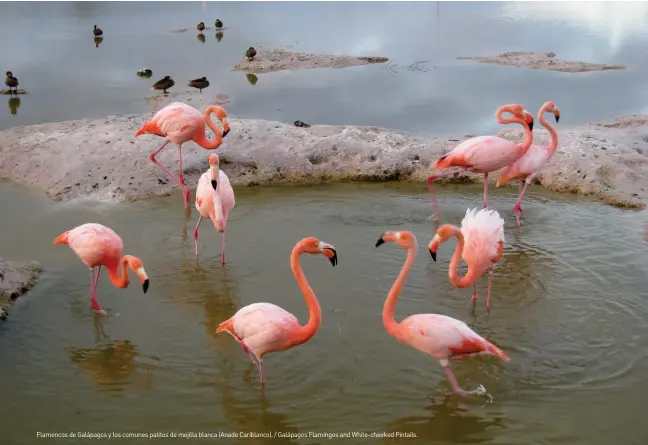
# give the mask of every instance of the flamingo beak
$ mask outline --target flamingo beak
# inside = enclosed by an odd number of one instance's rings
[[[211,180],[211,184],[214,190],[217,190],[217,181],[215,180]]]
[[[140,267],[136,272],[142,283],[143,288],[143,292],[146,293],[149,287],[150,282],[146,272],[144,268]]]
[[[222,137],[224,137],[230,132],[230,128],[228,123],[226,119],[223,119],[223,132]]]
[[[556,123],[558,123],[560,118],[560,112],[558,108],[556,106],[554,109],[554,115]]]
[[[383,240],[382,235],[377,241],[375,245],[376,248],[385,243],[384,238]]]
[[[437,262],[437,250],[440,243],[440,237],[436,234],[429,244],[428,248],[433,261]]]

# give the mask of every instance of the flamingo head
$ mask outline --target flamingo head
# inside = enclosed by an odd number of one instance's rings
[[[428,246],[428,249],[433,260],[436,262],[437,258],[437,252],[438,248],[443,242],[447,241],[450,237],[454,235],[454,226],[446,224],[439,227],[439,228],[430,242]]]
[[[219,175],[219,157],[215,154],[211,154],[209,157],[210,174],[211,184],[214,190],[218,189],[217,188]]]
[[[143,287],[143,292],[146,293],[149,287],[149,279],[145,270],[143,264],[142,260],[136,257],[129,255],[125,255],[124,258],[129,266],[138,277]]]
[[[332,265],[332,266],[336,266],[338,262],[338,256],[337,258],[336,248],[332,245],[328,243],[321,241],[316,238],[312,237],[308,237],[301,240],[298,246],[301,246],[301,250],[303,253],[316,254],[321,254],[328,258]]]
[[[518,104],[512,104],[504,107],[504,110],[509,112],[518,118],[524,120],[527,125],[529,126],[529,130],[532,131],[533,129],[534,120],[533,115],[526,110],[522,105]]]
[[[375,247],[378,247],[383,244],[389,242],[393,242],[401,247],[408,249],[412,248],[416,249],[417,245],[417,241],[413,233],[409,231],[387,231],[382,234],[380,238],[376,241]]]
[[[551,101],[547,101],[543,106],[544,112],[553,113],[556,123],[558,123],[560,118],[560,111],[558,107]]]

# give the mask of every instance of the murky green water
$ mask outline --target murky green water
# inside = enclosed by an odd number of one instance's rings
[[[430,200],[422,186],[376,184],[240,189],[228,229],[228,265],[219,264],[220,236],[206,224],[201,231],[199,264],[194,261],[192,231],[196,215],[185,221],[179,195],[133,204],[112,205],[89,202],[52,203],[39,193],[7,184],[0,184],[0,253],[10,259],[39,259],[47,270],[38,286],[15,304],[7,323],[0,330],[0,430],[5,444],[37,444],[36,432],[232,432],[339,433],[351,431],[417,433],[414,439],[354,439],[357,444],[493,443],[498,444],[642,444],[648,431],[644,421],[648,311],[646,280],[648,253],[642,237],[645,215],[532,189],[525,202],[524,226],[518,232],[513,214],[514,189],[491,191],[490,202],[506,219],[506,249],[495,276],[491,315],[484,312],[486,279],[477,287],[482,296],[473,314],[469,289],[453,289],[446,274],[453,243],[441,247],[438,264],[431,261],[425,247],[433,234]],[[405,258],[405,251],[391,244],[375,249],[375,240],[387,229],[411,229],[420,241],[419,255],[397,308],[397,319],[416,313],[438,312],[466,321],[472,328],[501,346],[513,359],[508,364],[489,357],[457,362],[454,369],[462,386],[484,385],[493,397],[492,403],[444,396],[450,388],[437,361],[392,339],[382,327],[381,310],[387,293]],[[337,245],[340,263],[335,269],[323,257],[303,257],[304,270],[322,305],[323,325],[310,343],[266,358],[267,389],[261,393],[257,371],[230,337],[214,333],[216,326],[243,306],[260,300],[279,304],[305,322],[308,312],[289,268],[288,256],[295,241],[310,235]],[[114,289],[104,278],[99,285],[99,301],[111,315],[98,320],[90,311],[88,271],[68,247],[50,245],[61,231],[91,221],[107,224],[123,236],[126,252],[142,257],[153,284],[145,296],[138,285],[124,290]],[[441,207],[447,220],[459,223],[467,207],[481,204],[481,186],[439,187]],[[349,444],[349,439],[308,438],[287,440],[245,439],[245,443]],[[168,440],[159,443],[204,443],[198,439]],[[128,443],[156,442],[129,438]],[[73,443],[95,443],[80,438]]]

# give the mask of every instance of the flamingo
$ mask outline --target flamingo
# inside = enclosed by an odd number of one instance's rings
[[[449,280],[456,288],[464,288],[472,284],[474,289],[471,301],[476,302],[477,297],[476,286],[476,281],[485,271],[489,271],[489,280],[486,310],[490,312],[490,303],[494,265],[501,259],[503,250],[504,236],[504,221],[496,210],[475,209],[468,209],[461,223],[461,228],[448,224],[439,227],[428,247],[433,260],[436,261],[436,254],[438,246],[453,236],[457,237],[457,246],[449,266]],[[461,257],[468,265],[467,273],[462,277],[458,277],[458,265]]]
[[[434,165],[435,171],[442,171],[451,167],[459,167],[439,174],[431,175],[427,178],[429,191],[434,207],[436,222],[440,222],[438,206],[433,187],[433,181],[437,178],[467,170],[476,173],[484,173],[484,209],[488,208],[487,194],[488,188],[488,174],[503,168],[514,162],[526,153],[532,141],[533,116],[519,104],[510,104],[502,106],[496,110],[495,117],[498,123],[503,124],[520,123],[525,131],[525,138],[520,145],[503,138],[495,136],[479,136],[464,141],[447,154],[439,158]],[[502,116],[505,111],[514,114],[514,118],[506,118]]]
[[[222,242],[221,263],[225,265],[225,234],[227,219],[230,212],[234,207],[235,203],[234,193],[227,176],[223,171],[219,169],[219,156],[212,153],[209,157],[209,169],[201,175],[197,187],[195,205],[199,213],[199,217],[194,232],[195,253],[198,258],[198,230],[203,217],[209,217],[212,221],[217,232],[222,233]]]
[[[265,354],[286,350],[305,343],[313,337],[321,324],[321,310],[317,299],[306,279],[300,263],[300,256],[305,253],[312,254],[321,254],[327,257],[333,266],[337,265],[338,260],[336,250],[333,245],[320,241],[313,237],[308,237],[297,242],[292,251],[290,258],[291,268],[299,287],[304,295],[309,311],[309,319],[306,325],[300,325],[296,317],[280,307],[270,303],[254,303],[240,309],[230,318],[222,322],[216,329],[216,333],[227,332],[237,341],[250,359],[259,369],[261,384],[265,383],[263,368],[263,358]]]
[[[145,134],[153,134],[166,138],[165,142],[153,153],[149,157],[152,162],[156,164],[169,176],[181,186],[184,204],[186,209],[190,200],[190,191],[185,187],[182,163],[182,145],[189,141],[193,141],[205,149],[210,150],[216,149],[222,144],[222,138],[226,136],[230,130],[227,120],[227,112],[222,107],[213,105],[208,106],[203,114],[196,109],[184,103],[175,102],[158,111],[151,119],[147,120],[136,133],[135,137]],[[179,174],[177,178],[154,158],[170,141],[179,146]],[[217,117],[223,124],[223,129],[222,133],[210,118],[211,113],[215,113]],[[205,136],[205,124],[214,132],[215,137],[212,142]]]
[[[497,347],[476,333],[463,322],[447,316],[438,314],[417,314],[409,316],[399,323],[395,321],[394,315],[397,300],[416,257],[418,246],[416,238],[412,232],[407,231],[383,233],[376,243],[376,248],[387,242],[393,242],[403,248],[407,249],[407,257],[403,267],[390,290],[383,308],[383,323],[387,332],[397,340],[439,360],[455,393],[461,396],[486,393],[482,385],[478,390],[467,391],[460,388],[452,371],[450,361],[477,355],[491,355],[496,356],[505,361],[510,361],[509,357]]]
[[[522,212],[521,203],[527,187],[539,174],[542,169],[548,162],[554,154],[558,145],[558,136],[556,130],[544,118],[544,113],[553,113],[556,123],[559,123],[560,113],[558,108],[552,101],[548,101],[543,104],[538,113],[538,122],[549,131],[551,138],[549,146],[542,146],[535,144],[531,145],[527,152],[519,159],[511,165],[505,168],[497,181],[496,186],[498,187],[512,180],[519,179],[519,196],[514,208],[518,229],[520,226],[520,219]]]
[[[81,260],[90,268],[91,280],[91,294],[92,308],[102,315],[106,314],[99,305],[96,298],[96,290],[102,266],[106,267],[110,280],[116,288],[126,288],[131,282],[126,268],[127,264],[139,278],[143,286],[143,292],[146,293],[149,287],[149,279],[143,265],[142,260],[134,256],[126,255],[122,257],[123,247],[122,239],[110,228],[100,224],[92,223],[86,223],[68,231],[64,232],[55,239],[52,244],[67,244]],[[121,265],[121,277],[117,267]],[[98,269],[95,277],[95,268]]]

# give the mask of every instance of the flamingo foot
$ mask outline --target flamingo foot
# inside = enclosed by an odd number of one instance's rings
[[[514,207],[514,211],[518,228],[520,228],[521,224],[522,207],[518,204],[517,203]]]
[[[99,315],[104,316],[108,314],[99,306],[99,305],[95,297],[93,295],[92,300],[92,309]]]

